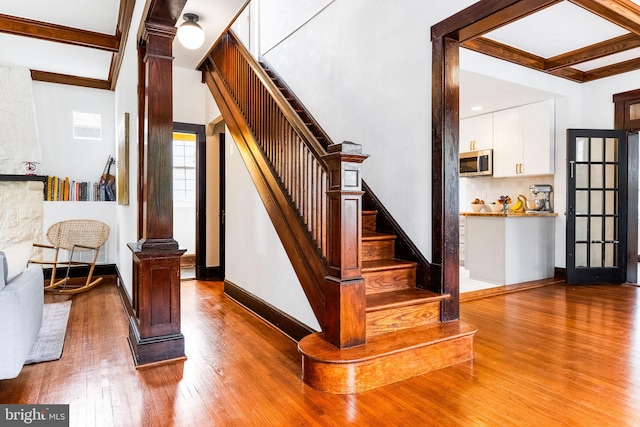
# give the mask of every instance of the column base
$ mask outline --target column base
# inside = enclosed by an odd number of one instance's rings
[[[182,333],[146,338],[141,338],[134,318],[130,318],[128,342],[133,356],[136,367],[149,364],[155,364],[159,362],[167,362],[175,360],[182,360],[186,359],[184,348],[184,337]]]

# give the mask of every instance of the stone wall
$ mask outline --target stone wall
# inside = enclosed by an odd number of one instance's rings
[[[0,174],[20,175],[25,173],[24,162],[40,162],[40,153],[34,107],[32,82],[29,69],[0,64]],[[20,182],[8,181],[0,181],[0,249],[12,244],[26,241],[35,242],[42,242],[43,214],[43,183],[35,181]]]
[[[12,244],[26,241],[33,242],[43,242],[43,183],[31,181],[27,182],[4,182],[0,183],[0,250]]]

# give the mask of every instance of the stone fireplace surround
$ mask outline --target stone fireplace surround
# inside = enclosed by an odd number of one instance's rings
[[[25,162],[40,162],[40,150],[38,139],[33,98],[33,89],[30,71],[26,68],[0,64],[0,175],[25,175]],[[42,241],[43,213],[43,181],[6,181],[6,176],[0,178],[0,250],[13,244],[26,241]]]

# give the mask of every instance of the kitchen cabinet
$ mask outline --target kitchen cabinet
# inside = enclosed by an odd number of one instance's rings
[[[493,167],[494,177],[505,177],[554,174],[555,130],[555,109],[553,100],[540,102],[500,111],[493,113],[494,137]]]
[[[555,225],[557,214],[499,214],[465,213],[466,219],[465,233],[467,258],[465,260],[465,266],[469,271],[469,278],[502,285],[521,283],[553,277],[555,273]]]
[[[489,149],[493,148],[493,114],[485,114],[460,120],[459,152],[465,152],[479,150]]]

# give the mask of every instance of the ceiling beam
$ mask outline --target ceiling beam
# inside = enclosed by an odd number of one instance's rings
[[[466,41],[461,44],[462,47],[500,59],[540,71],[544,70],[545,63],[545,59],[535,55],[487,38],[481,37]]]
[[[519,65],[539,71],[546,72],[550,74],[577,82],[584,82],[584,73],[578,70],[568,67],[560,68],[552,70],[545,70],[546,59],[542,57],[509,46],[493,40],[482,37],[464,42],[461,46],[468,49]]]
[[[0,32],[14,35],[25,36],[43,40],[103,50],[110,52],[118,52],[120,41],[118,37],[111,35],[84,30],[43,22],[12,16],[0,14]]]
[[[609,55],[640,47],[640,36],[633,34],[627,34],[589,46],[549,58],[545,62],[544,70],[550,71],[605,57]]]
[[[31,70],[31,76],[32,80],[53,83],[100,89],[111,90],[111,83],[106,80],[95,79],[48,72],[35,70]]]
[[[585,9],[598,16],[624,28],[633,33],[640,35],[640,7],[628,0],[568,0],[572,3]]]
[[[118,52],[114,53],[112,56],[109,72],[109,80],[112,90],[115,90],[124,55],[124,51],[132,20],[135,4],[135,0],[120,0],[118,22],[116,30],[116,35],[119,40],[119,47]]]
[[[476,3],[430,28],[432,40],[436,38],[446,36],[453,37],[461,43],[477,37],[543,9],[558,3],[564,0],[497,0],[489,1],[485,0]]]
[[[585,82],[591,81],[608,77],[627,72],[634,71],[640,69],[640,58],[638,58],[603,67],[585,72]]]

